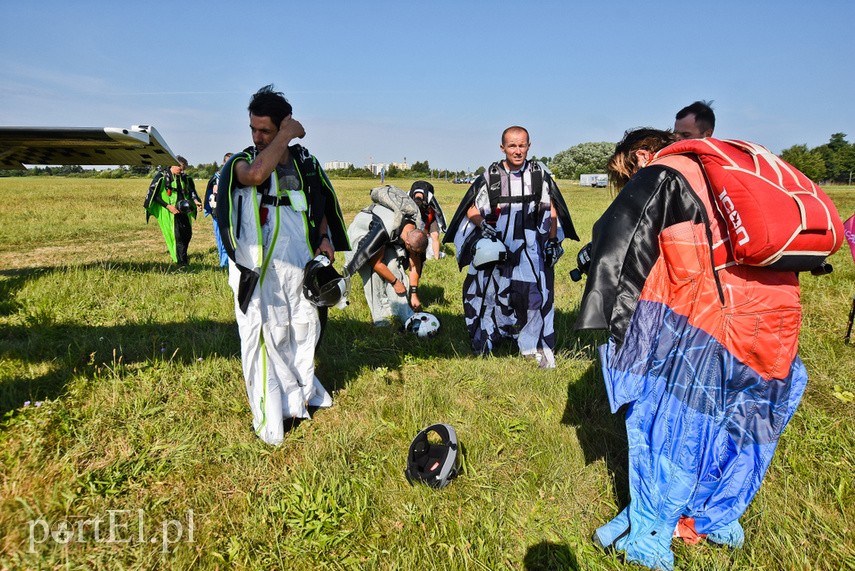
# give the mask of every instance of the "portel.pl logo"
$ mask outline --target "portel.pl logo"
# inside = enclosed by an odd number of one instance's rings
[[[102,543],[159,546],[162,553],[168,553],[172,546],[182,541],[192,543],[194,534],[194,516],[192,508],[185,511],[184,518],[168,519],[155,523],[147,522],[144,509],[136,510],[107,510],[106,515],[91,517],[76,517],[72,516],[56,521],[50,521],[42,517],[29,521],[28,551],[36,554],[36,546],[49,543],[63,544],[76,543]]]

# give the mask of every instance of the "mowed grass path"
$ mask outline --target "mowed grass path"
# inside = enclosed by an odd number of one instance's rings
[[[620,559],[591,545],[590,534],[628,502],[626,437],[621,415],[610,415],[594,349],[604,336],[572,333],[583,285],[567,279],[580,243],[564,242],[568,254],[558,263],[556,293],[557,369],[542,372],[507,346],[488,359],[471,357],[460,302],[462,277],[452,256],[427,264],[420,299],[443,321],[441,335],[429,341],[372,326],[357,277],[348,308],[333,311],[318,354],[318,375],[333,395],[336,405],[293,429],[279,448],[268,447],[254,436],[242,378],[231,292],[218,265],[209,219],[194,224],[190,272],[174,273],[155,222],[146,225],[141,202],[149,181],[58,178],[0,178],[0,184],[0,362],[0,569],[625,569]],[[741,550],[674,544],[679,569],[855,569],[855,346],[841,343],[855,288],[855,266],[846,247],[831,259],[836,271],[827,277],[803,277],[804,318],[800,352],[811,378],[799,411],[785,432],[761,490],[743,518],[747,545]],[[418,430],[435,421],[453,424],[466,450],[465,474],[442,491],[409,486],[403,475],[407,447]],[[583,241],[609,200],[607,191],[561,183]],[[335,181],[348,223],[367,202],[372,181]],[[450,218],[466,186],[439,182],[436,193]],[[829,189],[844,218],[855,212],[855,189]]]

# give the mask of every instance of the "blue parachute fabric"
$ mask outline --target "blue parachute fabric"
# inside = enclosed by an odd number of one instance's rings
[[[600,347],[602,368],[612,411],[628,403],[626,418],[629,452],[630,506],[596,532],[595,538],[605,547],[611,545],[626,552],[628,559],[653,568],[672,569],[671,538],[680,516],[694,517],[696,532],[712,535],[711,540],[738,547],[745,538],[738,520],[758,490],[773,455],[780,434],[796,410],[808,381],[805,367],[797,356],[786,379],[765,380],[755,371],[740,362],[712,335],[690,324],[688,319],[658,301],[640,300],[632,318],[625,341],[619,349],[612,340]]]

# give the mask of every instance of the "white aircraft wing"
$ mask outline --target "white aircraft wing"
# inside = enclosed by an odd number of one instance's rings
[[[128,129],[116,128],[81,128],[0,126],[0,169],[25,169],[27,165],[143,165],[147,166],[160,165],[166,166],[179,165],[176,157],[153,126],[137,125]]]

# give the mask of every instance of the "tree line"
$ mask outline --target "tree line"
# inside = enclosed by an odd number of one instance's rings
[[[79,165],[63,165],[61,166],[47,166],[43,167],[37,166],[29,169],[7,170],[0,170],[0,177],[39,176],[61,176],[83,178],[101,178],[110,179],[133,178],[152,178],[160,167],[138,166],[131,166],[121,165],[108,169],[85,169]],[[209,164],[200,164],[196,166],[188,166],[185,172],[194,179],[209,179],[220,167],[216,162]]]
[[[407,169],[403,169],[396,165],[392,164],[388,166],[385,171],[385,176],[391,178],[446,178],[450,179],[461,178],[471,174],[464,171],[454,171],[446,169],[434,169],[429,165],[429,161],[416,161]],[[375,174],[367,167],[356,167],[352,165],[344,169],[332,169],[326,172],[332,178],[378,178],[379,174]],[[476,175],[485,170],[482,166]]]
[[[781,151],[781,158],[801,171],[813,181],[821,183],[837,183],[852,184],[855,173],[855,144],[847,142],[845,133],[836,133],[831,135],[828,143],[810,149],[805,145],[795,145]]]
[[[855,178],[855,143],[848,143],[846,133],[833,133],[828,143],[812,148],[804,144],[791,146],[781,152],[780,157],[801,171],[812,180],[821,184],[836,183],[851,184]],[[547,165],[557,178],[574,180],[587,173],[605,173],[607,163],[615,148],[615,142],[585,142],[560,152],[553,157],[531,157]],[[98,170],[86,169],[78,165],[37,167],[27,170],[0,170],[0,177],[17,176],[60,176],[106,178],[133,178],[152,177],[158,169],[142,166],[121,166],[111,169]],[[408,169],[402,169],[395,165],[390,165],[384,174],[390,178],[432,178],[461,179],[474,173],[433,168],[426,161],[417,161]],[[327,174],[332,178],[379,178],[366,167],[351,167],[331,170]],[[215,162],[189,166],[186,170],[187,174],[195,179],[207,180],[221,167]],[[481,166],[474,172],[475,176],[484,172],[485,167]]]
[[[782,151],[780,157],[801,171],[810,179],[821,184],[841,183],[852,184],[855,179],[855,144],[847,142],[845,133],[836,133],[831,135],[829,142],[814,148],[809,148],[805,145],[795,145]],[[578,179],[582,173],[605,173],[607,163],[615,148],[615,143],[605,142],[590,142],[577,145],[559,153],[546,163],[557,178]]]

